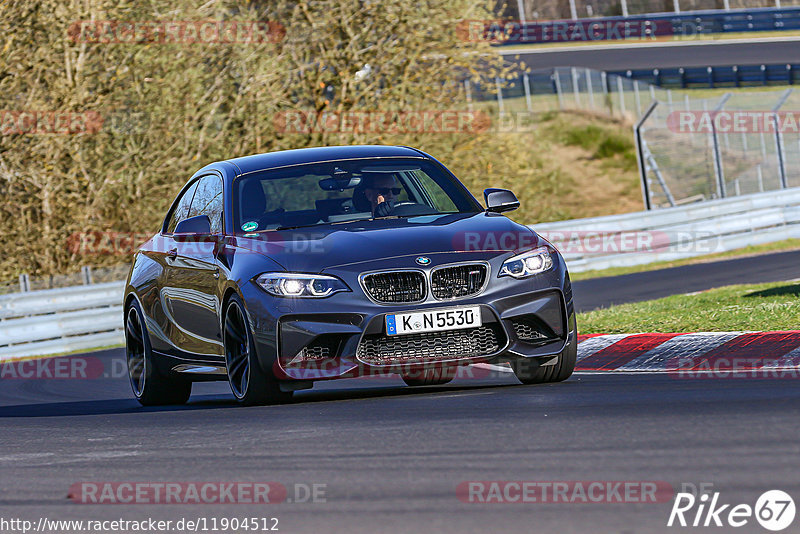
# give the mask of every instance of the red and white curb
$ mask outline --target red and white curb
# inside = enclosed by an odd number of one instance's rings
[[[800,331],[778,331],[774,332],[711,332],[689,333],[651,333],[579,336],[577,371],[664,371],[668,372],[683,371],[733,372],[751,370],[800,369]]]

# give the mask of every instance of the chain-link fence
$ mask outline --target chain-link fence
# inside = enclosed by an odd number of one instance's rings
[[[687,92],[676,92],[626,77],[584,68],[558,68],[530,72],[509,80],[497,79],[492,87],[479,87],[465,82],[471,98],[501,117],[497,124],[519,124],[523,121],[508,120],[508,116],[523,113],[533,114],[551,111],[582,111],[615,117],[637,125],[635,133],[647,208],[660,207],[800,186],[800,92],[790,88],[759,92],[735,90],[710,98],[694,98]]]
[[[639,129],[640,147],[650,204],[654,207],[800,186],[800,128],[797,121],[800,116],[800,94],[791,88],[783,91],[731,92],[714,98],[702,99],[686,99],[682,102],[658,102],[641,123]]]
[[[502,113],[577,110],[600,113],[634,121],[645,112],[654,100],[671,101],[673,97],[671,91],[640,81],[587,68],[565,67],[532,71],[507,80],[496,79],[493,87],[479,86],[465,82],[466,90],[470,100],[489,103]]]

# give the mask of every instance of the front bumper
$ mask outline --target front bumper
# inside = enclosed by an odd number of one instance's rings
[[[498,278],[500,258],[492,267],[488,286],[476,296],[443,302],[430,299],[418,304],[378,304],[367,298],[357,281],[362,268],[341,269],[334,273],[351,286],[352,292],[336,294],[326,299],[283,299],[271,297],[252,282],[241,287],[250,318],[258,356],[263,369],[272,371],[280,381],[311,381],[389,373],[410,374],[432,366],[456,366],[477,363],[498,363],[522,358],[546,360],[559,353],[576,333],[570,331],[569,316],[573,313],[570,283],[562,258],[554,253],[554,266],[546,272],[527,279]],[[455,330],[426,334],[413,334],[388,337],[385,331],[385,314],[480,305],[482,321],[481,331]]]

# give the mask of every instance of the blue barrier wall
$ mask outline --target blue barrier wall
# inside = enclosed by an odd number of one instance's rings
[[[640,69],[623,71],[609,71],[608,74],[613,74],[641,81],[665,88],[713,88],[779,85],[792,85],[800,83],[800,63],[796,64],[720,66],[685,68]]]

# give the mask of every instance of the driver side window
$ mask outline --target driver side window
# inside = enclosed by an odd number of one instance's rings
[[[195,181],[180,197],[174,204],[172,211],[170,213],[168,222],[163,230],[169,234],[173,233],[178,223],[188,217],[191,203],[198,185],[198,181]]]

